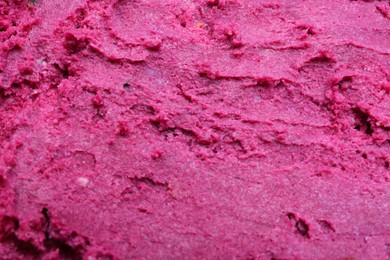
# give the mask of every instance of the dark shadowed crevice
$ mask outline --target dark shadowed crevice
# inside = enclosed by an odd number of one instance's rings
[[[304,237],[309,238],[310,238],[309,231],[309,227],[307,223],[302,219],[300,219],[296,222],[295,226],[298,232],[298,234],[299,234]]]
[[[45,239],[44,243],[46,250],[50,251],[59,250],[60,259],[70,259],[81,260],[84,250],[83,246],[79,245],[75,246],[72,246],[68,244],[66,239],[62,238],[57,238],[53,237],[52,232],[52,226],[51,219],[48,208],[43,208],[41,212],[44,217],[45,221],[44,234],[45,232]],[[72,232],[73,237],[75,237],[78,235],[74,232]]]
[[[22,255],[28,259],[38,259],[41,254],[41,250],[34,245],[30,240],[23,240],[18,237],[16,233],[20,226],[18,218],[9,216],[4,216],[0,223],[0,245],[5,244],[9,244],[13,245],[17,252]]]
[[[58,64],[53,64],[54,68],[59,72],[64,79],[68,79],[71,75],[68,68],[70,67],[67,65],[62,66],[62,67]]]
[[[358,131],[364,132],[366,134],[371,136],[372,135],[374,131],[371,124],[369,115],[361,110],[360,108],[355,108],[352,110],[355,117],[355,124],[354,129]]]
[[[50,230],[51,221],[49,215],[48,210],[47,208],[43,208],[41,212],[43,214],[45,221],[45,228],[44,232],[45,234],[45,238],[46,240],[50,239],[50,234],[49,230]]]

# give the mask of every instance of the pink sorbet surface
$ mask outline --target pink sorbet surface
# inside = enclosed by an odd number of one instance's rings
[[[390,259],[390,5],[388,1],[336,0],[115,0],[0,0],[0,259],[345,259]]]

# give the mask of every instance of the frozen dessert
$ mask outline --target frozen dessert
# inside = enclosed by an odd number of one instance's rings
[[[343,259],[390,259],[390,6],[388,1],[310,0],[285,1],[221,0],[2,0],[0,5],[0,255],[2,259]]]

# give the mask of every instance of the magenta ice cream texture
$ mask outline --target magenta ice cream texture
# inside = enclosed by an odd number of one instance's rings
[[[390,259],[390,4],[386,1],[331,1],[171,0],[165,1],[5,0],[0,2],[0,258],[5,259],[337,259]]]

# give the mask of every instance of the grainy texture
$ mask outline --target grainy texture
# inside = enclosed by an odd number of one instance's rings
[[[124,0],[120,1],[52,0],[1,0],[0,5],[0,253],[1,259],[106,259],[155,258],[326,259],[390,259],[390,6],[388,1],[308,0],[287,1],[217,0]]]

